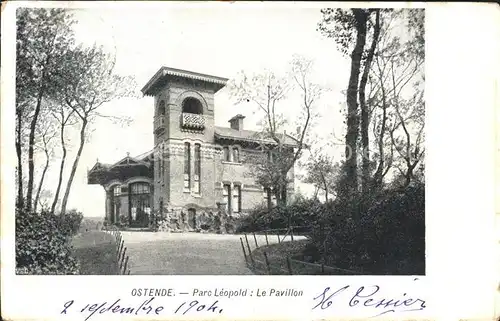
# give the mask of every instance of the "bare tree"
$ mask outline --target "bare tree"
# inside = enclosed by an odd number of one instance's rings
[[[234,81],[230,84],[231,92],[237,103],[248,102],[254,103],[263,116],[263,138],[270,138],[274,143],[263,143],[261,147],[268,157],[257,160],[255,170],[258,182],[262,185],[272,187],[278,204],[286,205],[287,186],[289,182],[288,174],[297,161],[306,145],[305,141],[312,121],[315,116],[313,109],[315,102],[321,97],[323,90],[318,85],[311,82],[310,78],[313,65],[312,61],[296,55],[290,63],[290,72],[288,77],[278,77],[273,71],[267,71],[249,78],[243,72],[240,79]],[[296,137],[288,136],[284,130],[286,123],[284,115],[285,111],[281,105],[290,93],[298,93],[300,97],[300,114],[296,121]]]
[[[411,12],[403,11],[393,11],[387,16],[382,33],[379,49],[375,56],[374,67],[371,72],[369,101],[372,126],[378,152],[376,169],[373,179],[374,186],[380,186],[385,176],[393,165],[405,176],[408,185],[413,176],[413,169],[417,166],[423,155],[424,104],[423,97],[423,52],[408,47],[420,48],[415,42],[422,37],[409,32],[406,40],[402,40],[400,35],[392,32],[394,22],[399,27],[412,21],[418,25],[423,24],[422,20],[418,23],[411,19],[416,15],[418,19],[424,19],[418,10]],[[418,33],[423,30],[417,28]],[[400,31],[405,29],[396,28]]]

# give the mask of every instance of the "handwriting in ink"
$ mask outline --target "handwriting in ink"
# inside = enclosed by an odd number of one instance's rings
[[[154,297],[143,302],[139,305],[135,306],[119,305],[121,300],[118,299],[109,305],[108,302],[89,304],[85,305],[79,312],[83,314],[87,314],[85,321],[87,321],[96,313],[102,314],[107,313],[114,313],[134,315],[148,315],[154,312],[154,315],[159,315],[164,308],[163,306],[159,305],[153,305],[152,302],[154,299]],[[74,300],[70,300],[65,303],[63,309],[60,314],[67,314],[69,308],[74,304]]]
[[[397,299],[392,298],[390,299],[375,295],[380,291],[379,285],[375,285],[370,288],[363,286],[359,287],[354,294],[349,294],[348,306],[351,307],[359,306],[370,308],[374,308],[379,311],[374,317],[393,312],[403,312],[424,310],[426,308],[425,301],[419,298],[411,298],[407,296],[407,293],[403,293],[401,298]],[[323,310],[332,306],[334,297],[338,296],[351,287],[347,285],[333,292],[330,287],[325,288],[323,292],[314,298],[313,300],[318,302],[312,309],[319,308]]]
[[[210,306],[203,304],[196,300],[194,300],[190,302],[184,302],[175,310],[174,314],[179,314],[177,313],[184,315],[190,311],[202,312],[202,311],[218,313],[222,313],[223,309],[218,307],[217,305],[218,301],[213,302]]]

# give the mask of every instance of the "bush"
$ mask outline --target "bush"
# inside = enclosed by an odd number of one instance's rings
[[[248,215],[243,216],[237,219],[236,224],[236,232],[253,232],[271,229],[286,229],[289,225],[296,226],[309,226],[321,216],[324,215],[327,205],[323,204],[317,200],[309,199],[302,199],[285,206],[279,206],[275,207],[270,210],[265,206],[260,206],[251,211]]]
[[[16,210],[16,273],[21,274],[79,274],[79,269],[78,262],[72,255],[71,237],[78,215],[71,215],[67,218],[58,216],[48,213],[35,213],[18,210]]]
[[[56,216],[59,221],[60,219],[60,226],[62,230],[63,234],[67,235],[72,236],[78,233],[83,219],[83,214],[73,209],[60,216]]]
[[[389,189],[374,197],[369,198],[360,196],[347,200],[337,200],[332,203],[332,210],[314,225],[311,235],[314,244],[325,257],[325,264],[369,274],[425,274],[425,188],[423,184],[417,184],[403,189]]]

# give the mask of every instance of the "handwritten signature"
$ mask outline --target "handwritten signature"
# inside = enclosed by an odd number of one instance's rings
[[[416,311],[420,311],[426,309],[425,300],[418,298],[410,298],[405,292],[401,298],[386,298],[376,295],[380,290],[380,286],[376,285],[367,287],[362,286],[355,290],[355,294],[349,294],[348,298],[350,298],[348,303],[349,307],[364,307],[376,309],[377,313],[371,317],[376,317],[387,313]],[[318,308],[322,310],[329,308],[333,305],[335,298],[340,297],[342,293],[349,293],[350,285],[347,285],[334,291],[330,287],[326,287],[323,292],[314,298],[315,303],[319,302],[311,309],[314,310]]]

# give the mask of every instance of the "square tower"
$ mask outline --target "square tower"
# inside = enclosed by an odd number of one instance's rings
[[[154,179],[155,204],[168,204],[174,207],[183,207],[190,205],[201,207],[214,207],[214,158],[216,153],[214,142],[214,95],[227,84],[228,79],[219,77],[166,67],[162,67],[148,82],[141,91],[146,96],[153,96],[155,109],[153,127],[155,150]]]

